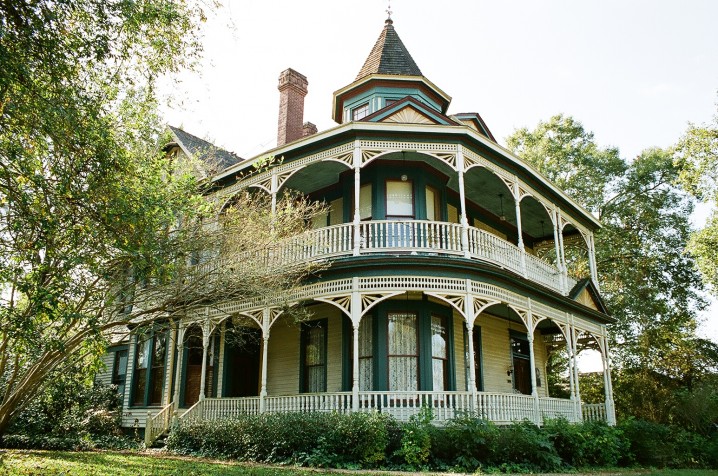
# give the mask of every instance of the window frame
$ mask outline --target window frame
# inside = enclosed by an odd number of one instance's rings
[[[359,121],[370,115],[369,108],[369,101],[365,102],[350,109],[351,121]]]
[[[318,393],[327,391],[328,343],[328,319],[325,318],[302,322],[300,330],[300,368],[299,393]],[[309,366],[306,363],[308,341],[310,329],[319,328],[323,330],[323,342],[322,363]],[[308,367],[317,367],[322,366],[322,389],[309,391]]]
[[[129,403],[131,407],[154,407],[162,405],[162,400],[164,396],[167,373],[167,361],[170,355],[169,348],[170,339],[169,334],[169,327],[165,325],[157,325],[150,328],[146,334],[135,334],[134,352],[132,366],[133,373],[131,382]],[[156,337],[164,333],[165,343],[164,356],[162,365],[154,365]],[[141,343],[149,342],[148,349],[147,366],[142,369],[137,368],[138,357],[140,350],[140,340],[143,336],[147,336]],[[152,384],[157,382],[153,378],[159,378],[160,398],[159,403],[150,401],[152,397]],[[139,374],[138,370],[144,370],[145,372],[142,388],[139,388]]]

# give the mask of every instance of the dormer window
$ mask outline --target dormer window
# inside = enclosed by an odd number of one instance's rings
[[[352,119],[353,121],[357,121],[362,119],[369,115],[369,105],[370,104],[366,103],[364,104],[359,106],[353,109],[352,110]]]

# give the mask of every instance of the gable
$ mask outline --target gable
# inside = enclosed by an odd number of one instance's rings
[[[600,311],[598,304],[592,295],[593,294],[589,292],[588,288],[584,288],[575,299],[575,300],[584,305],[588,307],[597,311]]]
[[[438,124],[438,121],[431,119],[414,108],[410,106],[407,106],[381,120],[381,122],[406,123],[411,124],[428,124],[433,125]]]

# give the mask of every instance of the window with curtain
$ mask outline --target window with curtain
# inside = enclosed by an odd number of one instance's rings
[[[414,218],[414,208],[413,185],[412,181],[387,180],[386,185],[386,218],[390,219],[405,218],[409,219]]]
[[[431,334],[432,362],[433,390],[438,391],[446,390],[446,383],[448,371],[447,334],[447,330],[445,318],[437,315],[431,315]]]
[[[358,354],[359,362],[359,389],[363,391],[368,391],[373,390],[373,320],[371,316],[366,316],[361,319],[359,330],[359,350]]]
[[[326,391],[326,363],[327,353],[326,349],[327,321],[325,320],[307,322],[302,324],[301,350],[303,365],[303,375],[302,390],[309,393]]]
[[[136,355],[134,369],[133,405],[144,405],[145,397],[145,390],[147,382],[147,376],[149,363],[151,343],[151,336],[148,334],[142,334],[137,337]]]
[[[388,387],[389,391],[406,390],[418,390],[418,364],[419,360],[418,349],[418,319],[416,313],[395,313],[388,313],[388,362],[389,378]]]

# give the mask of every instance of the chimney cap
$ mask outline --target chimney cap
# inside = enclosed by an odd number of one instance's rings
[[[306,94],[308,91],[308,81],[306,77],[292,68],[289,68],[280,73],[278,80],[278,88],[280,91],[288,87],[292,87]]]

